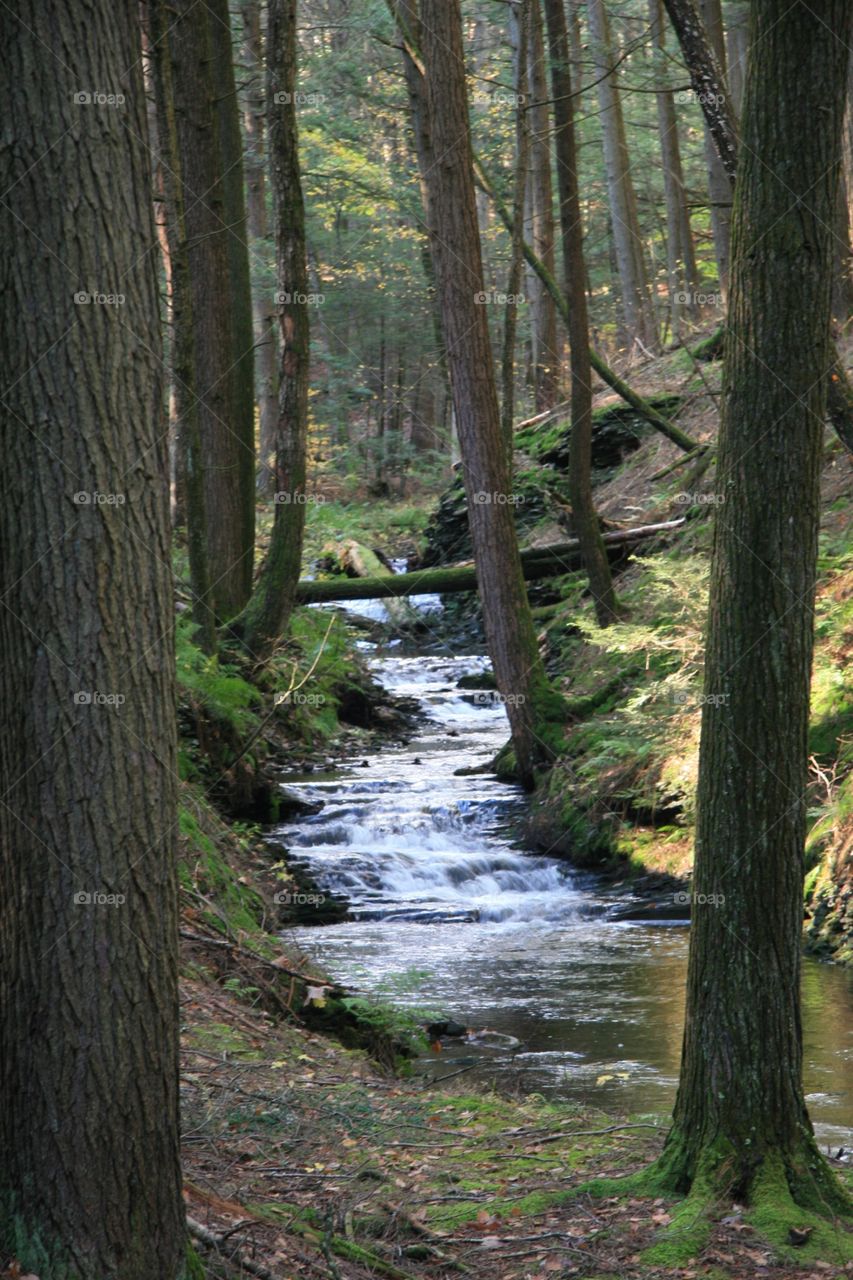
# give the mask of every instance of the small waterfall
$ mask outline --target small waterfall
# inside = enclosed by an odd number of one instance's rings
[[[489,697],[475,697],[457,688],[460,677],[482,670],[482,659],[398,658],[376,665],[376,674],[392,692],[418,697],[428,718],[423,730],[407,748],[385,751],[337,778],[301,787],[306,800],[329,802],[319,813],[281,831],[280,837],[326,893],[348,899],[351,918],[374,919],[489,921],[567,920],[576,916],[581,898],[565,865],[553,859],[526,854],[513,848],[508,829],[512,813],[523,802],[518,789],[484,777],[460,777],[454,770],[491,757],[508,736],[504,709]]]

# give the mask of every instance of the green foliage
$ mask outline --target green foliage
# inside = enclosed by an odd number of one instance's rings
[[[346,1010],[379,1036],[383,1036],[403,1048],[409,1057],[427,1050],[428,1042],[424,1028],[425,1023],[439,1016],[436,1012],[423,1009],[414,1009],[396,1002],[403,995],[408,996],[419,992],[425,978],[429,976],[428,971],[411,968],[399,974],[389,976],[368,995],[358,995],[343,997],[340,1002]]]
[[[263,700],[259,690],[245,679],[234,665],[215,655],[206,655],[195,643],[193,638],[197,628],[186,614],[178,620],[176,631],[177,678],[179,698],[202,707],[207,716],[227,723],[239,734],[246,734],[258,725],[256,710]]]

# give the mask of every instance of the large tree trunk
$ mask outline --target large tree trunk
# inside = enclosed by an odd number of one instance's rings
[[[659,136],[663,169],[667,236],[667,269],[672,337],[680,340],[683,321],[694,312],[693,294],[697,278],[695,254],[681,160],[677,120],[672,90],[662,86],[656,95]],[[649,13],[656,79],[665,85],[668,70],[662,0],[649,0]]]
[[[583,243],[584,236],[580,204],[569,49],[563,0],[544,0],[551,58],[555,151],[559,196],[566,297],[569,309],[569,331],[571,355],[571,435],[569,469],[569,485],[573,523],[580,542],[598,622],[603,627],[618,617],[617,602],[605,546],[593,499],[591,479],[592,451],[592,386]]]
[[[254,252],[265,255],[268,232],[266,202],[266,132],[264,77],[264,55],[261,25],[261,0],[243,0],[242,6],[244,62],[250,80],[244,113],[247,222]],[[276,309],[273,294],[257,287],[252,294],[256,355],[256,373],[258,416],[258,453],[257,492],[268,499],[273,496],[275,475],[274,471],[275,435],[278,412],[278,362]]]
[[[434,251],[438,292],[441,299],[455,411],[487,642],[499,690],[505,698],[520,780],[531,787],[536,765],[550,754],[541,734],[553,694],[548,691],[523,580],[510,496],[509,476],[501,437],[500,420],[486,311],[477,301],[483,285],[473,174],[459,0],[422,0],[420,37],[436,162],[425,176],[435,234]]]
[[[180,1186],[178,1107],[177,888],[175,862],[176,758],[166,422],[163,414],[156,262],[138,11],[106,0],[91,0],[84,13],[52,0],[31,0],[25,23],[8,7],[0,19],[5,145],[0,153],[3,339],[2,346],[4,502],[0,506],[0,572],[2,576],[0,715],[0,1249],[42,1280],[174,1280],[185,1275],[185,1228]],[[45,54],[45,32],[56,49],[74,50],[74,63]]]
[[[527,105],[529,138],[528,144],[529,170],[526,197],[529,213],[529,239],[537,255],[552,273],[556,271],[555,235],[551,165],[549,93],[540,0],[529,0],[527,49],[529,100]],[[534,403],[538,412],[547,410],[558,401],[560,362],[557,339],[556,312],[552,297],[534,272],[529,278]]]
[[[761,1201],[791,1209],[782,1231],[799,1220],[789,1195],[800,1204],[838,1208],[842,1199],[815,1145],[803,1097],[799,995],[809,698],[824,410],[828,367],[832,237],[850,14],[846,0],[778,6],[771,0],[755,0],[734,222],[734,253],[717,484],[723,502],[716,515],[700,760],[694,896],[683,1060],[675,1115],[661,1167],[674,1186]]]
[[[251,587],[253,548],[246,506],[249,496],[246,486],[247,462],[254,455],[234,418],[235,396],[231,374],[237,354],[232,319],[229,212],[230,198],[223,181],[217,102],[221,92],[213,77],[214,47],[211,30],[215,21],[208,9],[192,0],[174,0],[167,38],[171,66],[188,252],[194,334],[195,383],[202,450],[202,470],[206,513],[205,534],[212,573],[211,595],[218,617],[230,618],[245,604]]]
[[[631,171],[607,13],[603,0],[589,0],[587,10],[598,82],[597,86],[611,223],[621,295],[625,332],[628,345],[632,347],[639,343],[648,350],[657,350],[659,341],[656,318],[651,296]]]
[[[704,137],[711,221],[719,284],[723,302],[727,299],[731,251],[732,194],[725,168],[718,153],[714,139],[706,122]],[[726,72],[726,50],[721,7],[721,0],[698,0],[699,9],[709,44],[714,51],[724,84]]]
[[[296,0],[270,0],[268,11],[267,56],[267,106],[271,180],[274,198],[280,305],[281,364],[279,382],[279,411],[275,444],[275,514],[270,543],[254,593],[237,626],[246,647],[258,660],[266,659],[286,629],[293,606],[300,569],[304,528],[310,339],[304,207],[299,159],[296,113],[297,56]]]

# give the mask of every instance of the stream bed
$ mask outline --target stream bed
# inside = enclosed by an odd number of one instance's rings
[[[323,892],[347,897],[351,916],[338,924],[290,929],[285,935],[341,982],[417,1010],[424,1022],[450,1017],[471,1028],[492,1033],[473,1043],[453,1042],[419,1060],[415,1068],[435,1080],[454,1072],[507,1089],[560,1097],[620,1114],[666,1114],[674,1102],[681,1042],[688,935],[687,923],[635,924],[610,918],[626,900],[565,863],[523,848],[511,833],[527,802],[521,790],[489,775],[457,776],[455,770],[487,763],[507,737],[506,714],[490,692],[458,689],[459,678],[485,669],[482,657],[374,657],[373,674],[391,693],[418,699],[426,717],[414,739],[325,773],[287,777],[288,788],[323,807],[318,813],[278,827],[271,837],[307,866]],[[834,1148],[853,1146],[853,973],[806,958],[803,979],[806,1091],[818,1138]]]

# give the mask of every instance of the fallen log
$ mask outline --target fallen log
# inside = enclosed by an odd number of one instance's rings
[[[300,604],[334,602],[380,598],[384,599],[423,594],[445,594],[477,590],[476,568],[472,562],[464,564],[426,569],[402,574],[320,581],[300,580],[297,589],[297,599]],[[579,543],[576,539],[521,551],[524,578],[528,580],[557,576],[563,573],[578,571],[582,568]],[[609,531],[602,536],[608,551],[616,558],[635,546],[682,526],[684,517],[675,520],[637,528]]]
[[[349,540],[343,546],[340,556],[341,565],[347,575],[358,579],[371,580],[394,577],[394,571],[385,564],[375,552],[354,540]],[[398,627],[412,624],[417,618],[416,612],[406,600],[396,601],[392,600],[384,606],[392,622]],[[372,598],[360,595],[359,599]],[[382,597],[388,601],[390,597]]]

